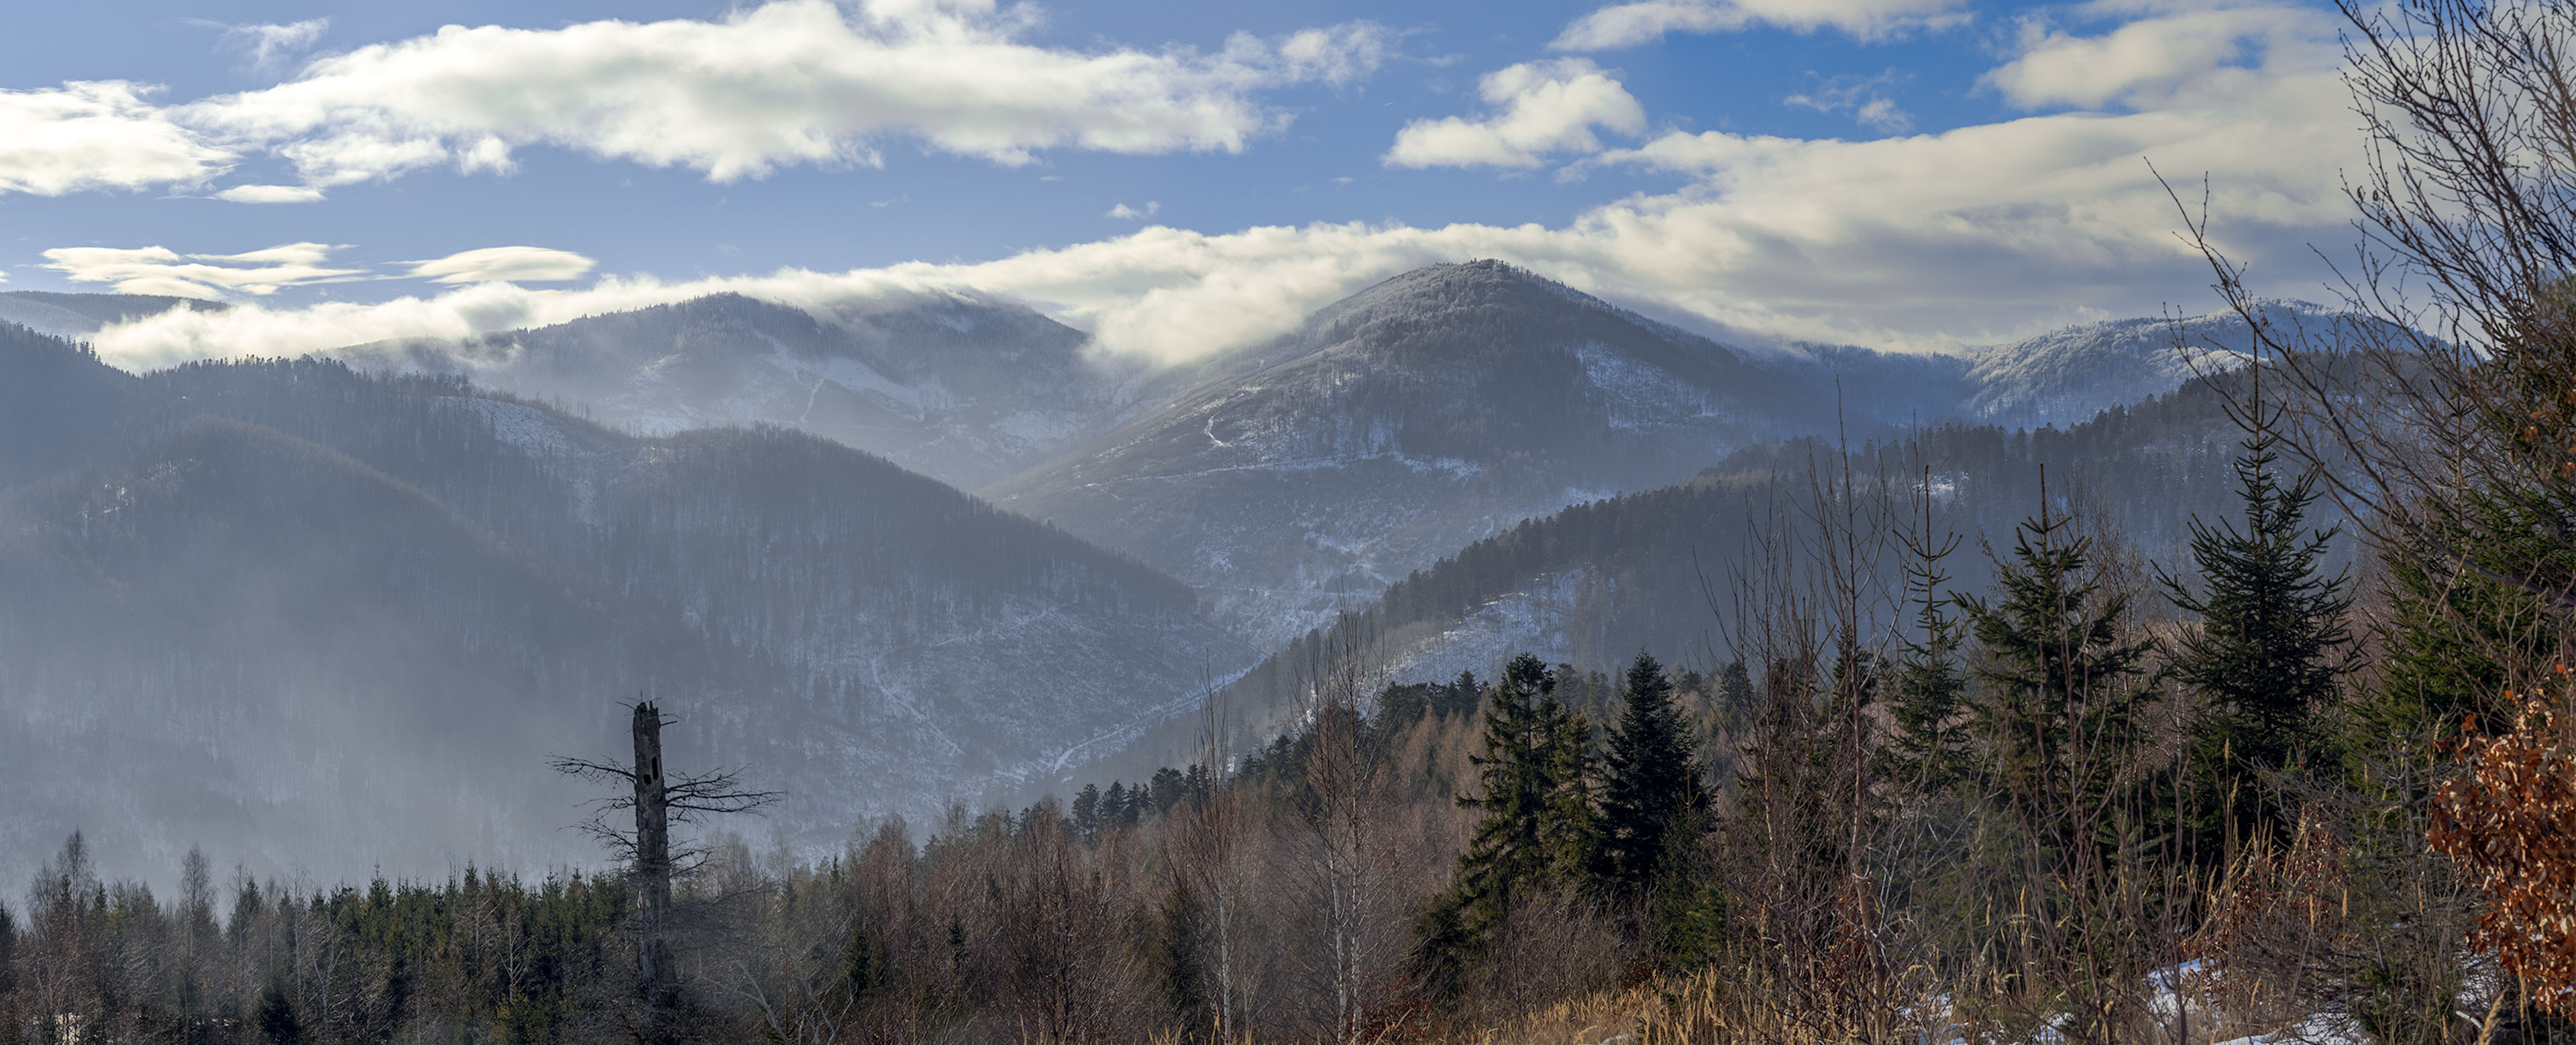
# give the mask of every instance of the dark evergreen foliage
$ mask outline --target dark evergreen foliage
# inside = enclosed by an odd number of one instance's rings
[[[1095,838],[1103,822],[1101,811],[1103,795],[1097,784],[1086,784],[1076,796],[1070,808],[1072,834],[1087,839]]]
[[[1626,673],[1625,703],[1607,739],[1600,813],[1600,835],[1604,869],[1612,894],[1626,900],[1657,893],[1677,854],[1688,854],[1696,848],[1710,812],[1711,798],[1705,783],[1706,769],[1699,761],[1697,734],[1674,699],[1674,686],[1660,663],[1642,651]]]
[[[264,981],[252,1009],[251,1024],[260,1039],[274,1045],[298,1045],[303,1039],[303,1022],[296,1012],[287,991],[282,973],[272,972]]]
[[[2093,846],[2122,825],[2070,815],[2067,810],[2138,810],[2131,804],[2107,801],[2113,788],[2133,785],[2126,758],[2144,739],[2138,718],[2153,640],[2131,640],[2122,634],[2129,596],[2105,589],[2093,571],[2093,541],[2043,498],[2039,513],[2017,528],[2010,556],[1999,562],[1994,599],[1962,594],[1960,599],[1985,657],[1976,674],[1982,685],[1972,707],[1991,779],[2009,803],[2061,858],[2117,860],[2119,854],[2098,852]]]
[[[1375,719],[1388,728],[1401,728],[1429,715],[1455,717],[1474,713],[1484,698],[1483,687],[1471,671],[1462,671],[1458,678],[1448,683],[1422,683],[1390,684],[1378,696],[1375,703]]]
[[[1580,889],[1590,884],[1597,845],[1590,796],[1590,729],[1556,698],[1557,673],[1526,653],[1507,664],[1491,692],[1485,718],[1483,753],[1472,758],[1479,771],[1479,792],[1458,802],[1481,813],[1469,847],[1460,857],[1457,884],[1465,932],[1479,938],[1498,924],[1520,896],[1549,889]]]
[[[1901,781],[1921,793],[1937,793],[1962,776],[1970,738],[1966,709],[1969,681],[1963,661],[1965,622],[1947,612],[1953,595],[1944,589],[1950,578],[1941,563],[1960,544],[1959,537],[1935,535],[1929,521],[1929,471],[1925,471],[1925,525],[1906,539],[1911,546],[1906,571],[1907,594],[1916,608],[1912,630],[1904,636],[1894,672],[1891,712],[1897,730],[1891,744],[1892,761]]]
[[[2328,753],[2317,720],[2337,696],[2340,654],[2351,638],[2344,617],[2352,602],[2345,576],[2324,574],[2322,564],[2340,527],[2306,530],[2304,522],[2317,494],[2313,472],[2284,485],[2277,474],[2282,462],[2273,420],[2258,395],[2252,401],[2252,429],[2235,464],[2246,522],[2191,520],[2191,549],[2204,591],[2196,592],[2178,576],[2163,581],[2175,606],[2201,617],[2199,629],[2185,634],[2173,662],[2173,671],[2203,702],[2192,735],[2195,769],[2190,815],[2199,858],[2216,863],[2238,838],[2261,834],[2286,844],[2297,816],[2263,774],[2292,769]]]
[[[2506,727],[2515,711],[2505,694],[2532,687],[2538,667],[2555,662],[2560,646],[2552,621],[2554,612],[2541,597],[2481,573],[2507,561],[2542,560],[2553,524],[2528,515],[2523,522],[2532,548],[2492,550],[2491,557],[2456,561],[2430,545],[2383,558],[2391,612],[2378,630],[2380,653],[2377,686],[2353,707],[2338,749],[2354,760],[2416,743],[2431,735],[2451,735],[2470,722],[2490,733]],[[2512,509],[2492,500],[2486,508],[2500,514]]]

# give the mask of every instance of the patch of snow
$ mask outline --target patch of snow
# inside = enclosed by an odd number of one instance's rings
[[[476,397],[452,396],[439,398],[442,408],[460,411],[475,415],[487,423],[494,437],[532,457],[559,457],[569,453],[571,445],[552,415],[531,407]]]
[[[1081,418],[1069,412],[1026,410],[1002,416],[991,423],[990,429],[996,433],[1032,446],[1051,446],[1071,438],[1087,427]]]
[[[1575,348],[1572,353],[1585,369],[1586,378],[1612,429],[1635,433],[1685,418],[1702,416],[1712,409],[1707,396],[1699,389],[1663,368],[1647,364],[1597,342]]]
[[[1472,478],[1484,471],[1483,465],[1457,458],[1412,458],[1399,453],[1389,453],[1389,457],[1419,474],[1444,473],[1453,479],[1461,481]]]
[[[1569,660],[1574,656],[1566,629],[1585,572],[1574,569],[1542,579],[1525,590],[1489,601],[1451,628],[1392,655],[1387,677],[1393,682],[1440,682],[1456,678],[1461,671],[1473,671],[1482,676],[1492,676],[1501,662],[1518,653],[1529,652],[1550,663]]]
[[[953,398],[934,381],[918,386],[893,381],[858,359],[842,356],[833,356],[818,360],[801,359],[783,342],[764,334],[774,352],[767,362],[801,381],[808,376],[816,377],[853,392],[871,395],[907,410],[917,419],[929,411],[954,406]]]

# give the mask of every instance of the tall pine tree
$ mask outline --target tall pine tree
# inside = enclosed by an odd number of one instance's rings
[[[1968,722],[1963,715],[1968,681],[1962,665],[1963,622],[1948,613],[1944,587],[1950,578],[1939,565],[1959,544],[1955,534],[1944,540],[1934,536],[1931,522],[1930,473],[1926,468],[1922,495],[1924,514],[1920,531],[1906,538],[1911,560],[1905,565],[1908,595],[1917,604],[1915,634],[1904,639],[1896,667],[1891,713],[1897,729],[1891,748],[1900,781],[1926,794],[1938,791],[1960,776],[1969,738]]]
[[[1612,895],[1626,900],[1654,892],[1668,852],[1695,847],[1705,824],[1711,801],[1698,755],[1698,741],[1674,697],[1673,684],[1655,658],[1641,651],[1626,673],[1623,711],[1608,738],[1600,819],[1603,867]]]
[[[2277,476],[2280,459],[2274,414],[2266,412],[2257,375],[2242,452],[2234,463],[2246,519],[2243,531],[2226,519],[2214,526],[2196,516],[2190,521],[2191,549],[2206,592],[2197,594],[2178,577],[2162,578],[2174,605],[2201,618],[2201,627],[2183,638],[2173,670],[2203,703],[2191,735],[2194,781],[2187,813],[2202,861],[2221,860],[2233,840],[2261,834],[2286,842],[2293,816],[2261,778],[2324,754],[2317,713],[2330,705],[2337,691],[2337,653],[2351,641],[2343,616],[2352,603],[2345,575],[2325,576],[2320,565],[2340,527],[2306,530],[2304,520],[2317,495],[2313,471],[2284,486]]]
[[[1600,819],[1602,891],[1632,919],[1630,926],[1652,960],[1689,967],[1704,961],[1719,943],[1725,918],[1724,894],[1699,875],[1698,849],[1712,822],[1712,800],[1693,725],[1675,700],[1675,685],[1655,658],[1641,651],[1626,673],[1622,711],[1607,739]]]
[[[2052,508],[2043,486],[2041,512],[2018,527],[2011,557],[1998,562],[1995,599],[1959,598],[1983,651],[1973,706],[2007,837],[2021,836],[1998,854],[2027,886],[2016,901],[2028,914],[2029,933],[1996,942],[2015,953],[2001,961],[2035,963],[2062,991],[2069,1038],[2117,1040],[2142,1017],[2133,988],[2167,952],[2148,945],[2132,904],[2154,902],[2137,891],[2142,862],[2154,859],[2171,815],[2165,796],[2169,773],[2141,713],[2154,690],[2146,664],[2156,644],[2128,637],[2128,594],[2104,588],[2091,541]],[[2146,919],[2178,917],[2177,913],[2149,910]]]
[[[1480,794],[1460,797],[1460,805],[1482,811],[1469,848],[1460,858],[1457,879],[1448,902],[1455,906],[1458,928],[1468,939],[1481,940],[1510,913],[1517,898],[1539,890],[1580,888],[1589,884],[1597,842],[1595,817],[1590,807],[1590,728],[1555,696],[1559,676],[1535,657],[1524,653],[1509,663],[1492,691],[1485,721],[1485,752],[1471,759],[1479,770]]]
[[[2151,640],[2124,642],[2122,626],[2130,605],[2126,594],[2104,591],[2094,572],[2092,539],[2075,533],[2071,518],[2053,513],[2043,486],[2041,512],[2017,527],[2011,556],[1998,563],[1995,601],[1963,593],[1958,599],[1986,656],[1971,713],[1988,749],[1994,783],[2033,835],[2070,857],[2087,848],[2089,835],[2110,825],[2084,822],[2072,811],[2111,808],[2107,792],[2123,774],[2123,762],[2144,740],[2136,718]]]

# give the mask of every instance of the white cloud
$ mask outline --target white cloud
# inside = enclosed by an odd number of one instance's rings
[[[1814,89],[1787,96],[1783,103],[1827,113],[1850,112],[1859,125],[1887,133],[1901,133],[1911,128],[1911,116],[1895,104],[1887,92],[1911,80],[1910,74],[1891,68],[1871,77],[1843,75],[1822,79]]]
[[[194,23],[220,29],[222,47],[249,52],[252,68],[265,70],[272,68],[283,58],[304,52],[328,30],[329,18],[317,18],[284,24],[233,25],[202,19],[190,19]]]
[[[577,279],[595,267],[593,259],[573,252],[528,246],[506,246],[469,250],[433,260],[413,263],[409,275],[445,284],[460,284],[499,281],[522,282],[551,282]]]
[[[1018,164],[1054,147],[1130,153],[1239,149],[1288,118],[1254,98],[1258,91],[1299,82],[1344,83],[1370,73],[1384,59],[1389,34],[1370,23],[1356,23],[1265,40],[1239,33],[1214,55],[1185,49],[1072,51],[1019,42],[1024,8],[997,11],[991,0],[872,0],[848,12],[826,0],[780,0],[714,21],[592,22],[545,30],[450,26],[437,33],[315,60],[295,80],[267,89],[206,99],[184,108],[186,122],[226,141],[274,149],[315,186],[363,181],[435,164],[506,172],[518,147],[552,145],[658,166],[686,166],[719,181],[762,176],[783,165],[875,165],[890,141],[912,138],[940,151]]]
[[[131,189],[170,184],[198,184],[229,168],[237,157],[196,137],[142,98],[149,88],[122,81],[66,82],[60,89],[0,90],[0,194],[15,192],[48,196],[93,189]]]
[[[1652,42],[1671,32],[1704,33],[1738,31],[1761,23],[1803,32],[1832,27],[1869,39],[1917,29],[1946,27],[1968,21],[1965,0],[1644,0],[1601,8],[1574,21],[1549,45],[1552,50],[1583,52],[1616,49]]]
[[[365,270],[325,267],[329,254],[338,247],[302,241],[239,254],[179,254],[159,245],[134,249],[85,247],[48,249],[42,255],[48,260],[42,267],[58,271],[74,282],[112,284],[116,292],[221,299],[228,291],[267,295],[288,287],[372,277]]]
[[[2339,58],[2328,12],[2274,5],[2180,9],[2130,22],[2096,38],[2069,35],[2042,22],[2024,23],[2021,56],[1982,78],[2018,106],[2036,108],[2061,105],[2088,108],[2117,104],[2133,108],[2163,107],[2221,98],[2264,81],[2274,68],[2307,68]],[[2100,15],[2131,10],[2098,2],[2077,10]],[[2246,61],[2258,49],[2260,61]]]
[[[1409,122],[1399,133],[1384,162],[1404,167],[1463,166],[1534,167],[1552,152],[1596,152],[1602,147],[1593,130],[1598,126],[1635,136],[1647,128],[1643,109],[1621,84],[1587,60],[1576,58],[1517,64],[1486,75],[1479,84],[1482,98],[1500,111],[1474,122],[1459,117]]]
[[[306,186],[247,184],[231,187],[214,193],[214,198],[240,203],[265,204],[319,202],[327,196],[322,190]]]
[[[216,313],[163,316],[107,329],[96,340],[105,358],[134,367],[205,356],[292,354],[400,337],[457,337],[730,291],[811,308],[900,289],[959,288],[1018,297],[1093,332],[1101,349],[1175,361],[1260,341],[1292,327],[1313,310],[1384,277],[1424,264],[1492,256],[1657,315],[1768,336],[1904,348],[2008,340],[2072,322],[2207,303],[2207,270],[2172,237],[2179,218],[2142,158],[2185,178],[2209,172],[2220,245],[2255,268],[2258,293],[2313,294],[2317,273],[2308,242],[2341,242],[2349,215],[2335,173],[2356,160],[2360,142],[2345,116],[2349,98],[2317,39],[2282,39],[2228,91],[2129,91],[2142,111],[2051,113],[1943,132],[1860,141],[1681,132],[1582,162],[1671,171],[1690,183],[1678,191],[1621,198],[1558,226],[1317,224],[1212,234],[1158,226],[1099,241],[968,264],[917,263],[839,273],[799,271],[671,283],[629,278],[561,292],[485,283],[426,298],[281,310],[247,304]]]
[[[1149,201],[1141,210],[1130,206],[1122,202],[1116,205],[1103,215],[1108,218],[1123,220],[1143,220],[1159,212],[1159,201]]]
[[[1248,66],[1276,65],[1278,77],[1291,82],[1318,81],[1335,86],[1347,85],[1371,75],[1386,60],[1393,35],[1375,23],[1363,21],[1319,29],[1302,30],[1277,42],[1274,58],[1265,53],[1262,41],[1241,33],[1229,41],[1229,51],[1242,47],[1241,61]]]

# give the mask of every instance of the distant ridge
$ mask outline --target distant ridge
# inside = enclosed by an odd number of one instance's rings
[[[1196,365],[1200,378],[1112,433],[988,490],[998,503],[1132,553],[1201,588],[1220,620],[1273,647],[1462,544],[1574,502],[1680,479],[1753,441],[1803,429],[1827,416],[1797,378],[1753,364],[1728,347],[1675,330],[1509,265],[1485,261],[1414,269],[1323,309],[1292,334]]]
[[[812,311],[729,293],[456,342],[411,342],[360,346],[338,354],[359,366],[382,371],[460,374],[519,395],[583,404],[594,418],[641,434],[666,435],[693,428],[764,423],[792,427],[883,456],[952,484],[971,487],[995,480],[1114,422],[1140,364],[1091,359],[1085,336],[1018,304],[949,293],[904,294]]]
[[[0,293],[0,322],[14,323],[53,337],[82,338],[114,323],[153,316],[177,307],[220,309],[230,307],[221,302],[179,297],[143,295],[13,291]]]
[[[615,750],[625,701],[646,692],[689,723],[673,749],[702,764],[745,764],[792,797],[763,828],[805,848],[834,846],[858,819],[890,813],[933,819],[950,799],[977,802],[1053,782],[1066,753],[1152,727],[1204,684],[1248,665],[1257,652],[1194,615],[1192,590],[1147,566],[837,443],[777,427],[712,429],[655,439],[624,435],[542,406],[477,392],[455,377],[377,378],[322,360],[192,364],[134,378],[59,340],[0,327],[0,400],[91,397],[98,410],[0,416],[0,473],[35,477],[0,487],[0,785],[24,797],[0,823],[0,876],[23,873],[4,854],[37,854],[74,827],[89,827],[103,857],[167,856],[191,823],[242,825],[267,852],[346,861],[310,869],[327,877],[363,876],[372,864],[431,867],[468,852],[531,871],[592,855],[559,827],[577,818],[544,761],[553,752]]]

